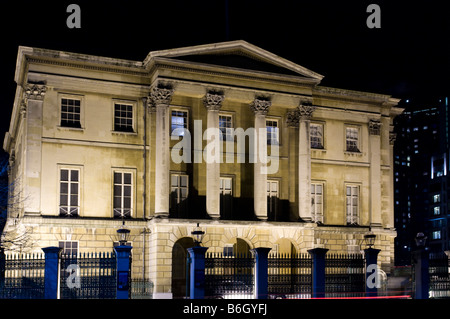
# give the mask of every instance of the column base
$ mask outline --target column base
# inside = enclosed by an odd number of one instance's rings
[[[167,218],[169,217],[169,213],[167,212],[160,212],[156,213],[155,211],[155,217],[158,218]]]

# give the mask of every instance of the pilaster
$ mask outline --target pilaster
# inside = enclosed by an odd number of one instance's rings
[[[382,223],[381,222],[381,143],[380,136],[381,126],[381,122],[377,120],[369,120],[369,136],[370,158],[370,225],[376,227],[381,227]]]

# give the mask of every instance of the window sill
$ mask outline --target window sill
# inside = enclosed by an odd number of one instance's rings
[[[111,131],[111,134],[116,135],[121,135],[132,136],[136,136],[138,135],[137,132],[133,132],[119,131]]]
[[[344,151],[344,153],[345,155],[354,156],[362,157],[363,153],[360,151]]]
[[[67,126],[59,126],[61,125],[57,126],[58,131],[59,130],[66,131],[75,131],[84,132],[84,128],[71,127]]]

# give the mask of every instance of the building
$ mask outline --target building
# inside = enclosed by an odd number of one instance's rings
[[[434,100],[425,101],[418,99],[411,99],[404,102],[405,111],[395,119],[395,130],[397,134],[397,141],[394,148],[395,222],[395,227],[397,231],[395,260],[397,265],[411,265],[411,251],[416,248],[414,238],[418,232],[424,232],[428,239],[427,243],[431,252],[440,252],[449,250],[449,216],[447,207],[448,199],[447,182],[448,160],[448,124],[449,118],[447,97]]]
[[[131,61],[27,47],[19,47],[15,79],[17,87],[10,128],[5,137],[3,147],[10,155],[11,168],[10,179],[18,185],[13,191],[19,193],[21,199],[9,214],[9,228],[18,228],[31,239],[26,247],[36,250],[46,246],[61,246],[66,252],[103,251],[113,248],[117,229],[124,224],[131,231],[129,240],[133,247],[133,275],[153,280],[156,298],[184,296],[186,249],[193,245],[191,233],[198,223],[206,233],[203,242],[210,252],[233,254],[258,247],[269,247],[278,252],[304,252],[319,245],[335,253],[360,252],[363,236],[370,231],[377,235],[375,246],[380,249],[379,264],[388,273],[394,257],[393,172],[393,118],[403,110],[395,106],[400,101],[389,96],[320,86],[323,76],[244,41],[227,42],[151,52],[143,61]]]

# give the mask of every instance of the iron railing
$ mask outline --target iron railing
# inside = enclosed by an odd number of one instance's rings
[[[440,254],[430,254],[429,265],[429,298],[450,298],[450,260],[444,252]]]
[[[325,297],[331,298],[348,297],[361,297],[365,295],[365,289],[366,285],[365,278],[365,260],[363,254],[327,254],[325,260]]]
[[[254,267],[255,261],[252,255],[248,254],[233,256],[225,256],[221,253],[207,253],[205,259],[205,298],[221,298],[226,299],[241,298],[253,298],[254,289]]]
[[[68,255],[62,254],[60,261],[60,299],[116,299],[116,257],[114,252],[105,252],[103,253],[83,253],[78,256],[74,255]]]
[[[311,256],[308,254],[270,254],[268,261],[268,288],[269,298],[310,298],[311,296],[312,279],[311,272]]]
[[[0,266],[1,270],[0,279],[0,299],[40,299],[44,298],[44,282],[45,258],[43,253],[37,254],[6,254],[0,253]]]

